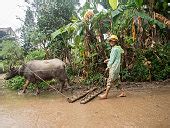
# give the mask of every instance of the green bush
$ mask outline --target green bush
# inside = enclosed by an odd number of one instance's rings
[[[26,57],[26,61],[35,60],[43,60],[44,59],[46,54],[44,50],[42,49],[38,49],[40,50],[37,50],[29,52],[27,56]]]
[[[127,70],[126,68],[121,71],[122,80],[125,81],[146,81],[148,79],[149,75],[149,69],[144,65],[144,61],[145,57],[143,54],[142,50],[136,50],[135,53],[136,51],[136,56],[134,64],[132,69],[131,70]]]
[[[24,81],[25,81],[24,77],[18,76],[16,77],[15,77],[11,79],[6,82],[7,87],[8,87],[13,90],[18,90],[22,89],[23,84],[24,86]]]
[[[88,85],[86,86],[91,85],[99,85],[97,86],[101,85],[99,86],[105,86],[105,79],[104,74],[99,73],[95,73],[94,75],[94,73],[90,73],[87,79],[84,79],[82,82],[83,85]]]
[[[45,82],[41,82],[36,84],[30,83],[27,89],[31,91],[34,91],[37,87],[38,86],[40,90],[45,90],[49,87],[48,86]],[[47,81],[48,84],[52,83],[50,82],[52,81]]]
[[[168,43],[164,45],[157,44],[159,45],[156,45],[154,49],[148,49],[145,53],[146,58],[151,61],[152,68],[151,66],[152,81],[153,80],[163,80],[167,79],[169,74],[170,74],[170,54],[169,50],[170,46]]]
[[[132,69],[131,74],[131,81],[146,81],[149,75],[149,70],[148,69],[144,64],[144,62],[145,56],[144,56],[142,51],[141,50],[137,50],[136,53],[136,60]]]
[[[162,45],[158,44],[153,47],[155,48],[149,48],[146,50],[141,50],[139,49],[135,51],[136,56],[134,64],[132,69],[131,70],[127,70],[125,67],[121,72],[122,80],[125,81],[145,81],[149,80],[149,75],[151,75],[151,80],[155,81],[164,80],[168,78],[170,73],[170,55],[169,48],[170,48],[169,44]],[[146,66],[144,64],[145,58],[146,60],[151,62],[151,67],[149,68]],[[149,72],[150,69],[150,74]]]
[[[23,58],[23,50],[20,46],[18,42],[14,41],[6,40],[4,40],[1,45],[2,45],[2,50],[0,50],[0,55],[2,59],[3,67],[3,68],[6,72],[7,69],[8,71],[9,65],[19,65],[19,63]]]
[[[13,90],[18,90],[22,89],[25,82],[25,78],[20,76],[17,76],[9,80],[7,80],[6,85],[7,87]],[[39,89],[44,90],[45,90],[49,87],[48,86],[45,82],[41,82],[36,84],[31,83],[29,84],[28,89],[28,90],[33,91],[38,85]],[[50,81],[45,81],[49,84],[54,84],[54,81],[52,80]]]
[[[122,69],[120,72],[121,80],[124,81],[129,81],[130,79],[130,72],[125,68],[126,69]]]
[[[4,71],[4,67],[2,62],[0,62],[0,73],[3,73]]]

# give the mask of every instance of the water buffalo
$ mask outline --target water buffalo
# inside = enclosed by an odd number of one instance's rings
[[[30,83],[34,83],[44,80],[50,80],[54,78],[54,79],[58,78],[62,85],[60,90],[62,93],[63,86],[68,87],[68,78],[66,74],[65,65],[66,64],[62,61],[58,59],[51,59],[49,60],[34,60],[22,65],[21,67],[17,68],[10,68],[10,70],[7,74],[5,78],[7,80],[12,78],[17,75],[24,76],[26,80],[24,86],[23,84],[23,89],[19,94],[25,93],[26,89],[29,84]],[[37,89],[37,95],[39,92],[38,87]],[[41,78],[43,79],[40,79]]]

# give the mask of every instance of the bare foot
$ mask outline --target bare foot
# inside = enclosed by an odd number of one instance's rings
[[[24,95],[25,93],[24,94],[23,90],[22,90],[18,92],[18,95]]]
[[[117,97],[126,97],[126,94],[122,93]]]
[[[102,94],[98,96],[100,97],[98,98],[103,99],[107,99],[107,95],[106,94]]]

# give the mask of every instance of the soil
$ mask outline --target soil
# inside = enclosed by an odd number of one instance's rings
[[[38,96],[28,94],[21,96],[17,95],[17,91],[11,91],[3,87],[3,82],[4,81],[0,80],[0,128],[64,128],[92,128],[96,127],[101,128],[119,128],[130,127],[163,128],[170,128],[170,84],[169,80],[161,82],[131,83],[122,83],[126,86],[127,97],[121,98],[116,98],[119,93],[116,89],[112,89],[107,100],[101,100],[98,98],[96,98],[87,104],[80,104],[79,101],[72,103],[68,103],[65,98],[55,92],[43,92]],[[67,93],[64,94],[67,95]]]

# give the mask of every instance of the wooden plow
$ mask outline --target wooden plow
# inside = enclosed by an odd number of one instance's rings
[[[107,89],[102,89],[98,87],[93,87],[95,88],[89,89],[89,90],[82,93],[76,96],[72,96],[71,98],[67,98],[67,101],[70,103],[72,103],[78,100],[80,100],[80,104],[85,104],[89,102],[99,95],[100,94],[106,90]]]

